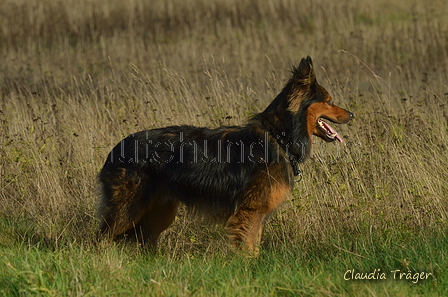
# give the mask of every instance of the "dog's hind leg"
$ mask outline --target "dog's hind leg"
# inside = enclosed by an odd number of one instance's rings
[[[151,202],[149,209],[145,212],[136,228],[139,242],[143,245],[149,245],[151,249],[155,250],[157,246],[158,239],[161,233],[165,230],[174,222],[178,207],[179,202],[175,201],[166,201],[162,202],[158,200]]]

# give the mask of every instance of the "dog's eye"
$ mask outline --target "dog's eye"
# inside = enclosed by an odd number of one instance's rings
[[[327,104],[331,106],[333,105],[333,102],[331,101],[326,101]]]

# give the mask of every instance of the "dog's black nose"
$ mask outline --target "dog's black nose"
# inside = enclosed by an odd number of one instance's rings
[[[352,112],[348,112],[350,119],[353,119],[354,118],[354,114]]]

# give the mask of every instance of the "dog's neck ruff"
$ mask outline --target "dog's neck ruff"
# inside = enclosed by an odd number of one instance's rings
[[[293,140],[287,135],[294,132],[283,131],[278,127],[270,120],[268,116],[264,116],[262,113],[255,117],[259,122],[262,117],[264,119],[260,122],[265,122],[265,128],[270,134],[276,140],[279,145],[285,152],[289,159],[293,171],[293,175],[297,177],[297,176],[301,175],[301,171],[298,168],[298,164],[304,161],[307,155],[308,149],[305,147],[301,154],[295,155],[297,154],[292,153],[288,147]],[[306,146],[306,143],[302,143],[302,145]]]
[[[289,155],[290,164],[291,164],[293,171],[294,176],[300,176],[298,175],[302,173],[301,172],[298,168],[298,162],[294,156],[293,155]]]

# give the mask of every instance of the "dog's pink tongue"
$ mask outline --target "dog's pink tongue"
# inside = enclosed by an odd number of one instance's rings
[[[335,137],[340,143],[343,143],[344,141],[340,136],[338,133]]]
[[[336,130],[332,128],[329,124],[324,121],[321,121],[322,123],[325,127],[329,133],[330,135],[334,135],[335,134],[334,138],[340,142],[341,143],[343,143],[344,142],[340,135],[338,134]]]

